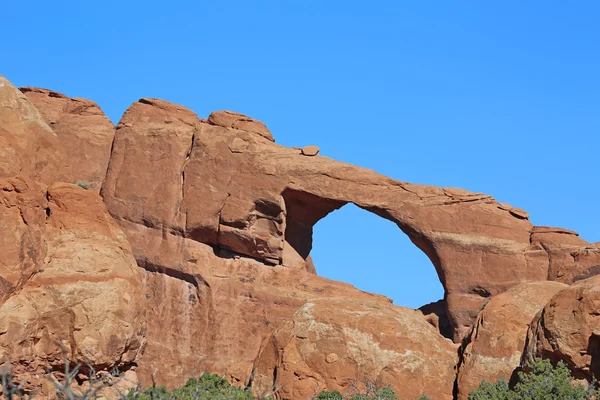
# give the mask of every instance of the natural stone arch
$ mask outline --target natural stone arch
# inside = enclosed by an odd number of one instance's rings
[[[302,239],[315,222],[334,209],[350,202],[393,222],[429,257],[437,271],[446,293],[448,314],[457,342],[466,334],[486,298],[522,282],[548,279],[548,253],[530,242],[532,227],[525,212],[497,202],[490,196],[463,190],[410,184],[393,180],[370,170],[349,165],[319,155],[308,157],[298,149],[285,148],[274,143],[255,129],[221,123],[213,118],[203,122],[192,112],[180,106],[152,99],[144,99],[129,108],[118,125],[108,172],[101,192],[109,210],[117,219],[175,233],[194,240],[255,258],[272,265],[285,264],[286,241],[294,244],[297,254],[306,253]],[[292,198],[310,205],[307,212],[286,204],[295,202]]]
[[[313,229],[316,224],[332,212],[341,208],[348,204],[354,204],[359,208],[392,222],[429,258],[433,265],[443,286],[445,286],[445,275],[438,256],[434,249],[427,240],[423,240],[411,226],[400,224],[387,211],[377,207],[365,207],[350,201],[343,201],[323,198],[307,192],[286,188],[282,194],[286,207],[285,245],[281,264],[302,268],[301,260],[310,265],[310,257],[313,241]]]

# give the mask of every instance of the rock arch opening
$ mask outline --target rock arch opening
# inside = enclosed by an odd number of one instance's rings
[[[435,315],[435,324],[444,336],[451,337],[451,328],[447,320],[443,275],[432,261],[433,254],[408,227],[401,227],[393,222],[381,210],[358,206],[351,201],[324,198],[302,191],[286,189],[283,194],[286,206],[286,221],[283,265],[307,269],[327,278],[346,282],[362,290],[387,296],[397,305],[416,309],[421,308],[424,313]]]
[[[311,257],[319,275],[331,279],[344,281],[353,285],[362,290],[385,295],[393,300],[395,304],[415,309],[427,304],[444,298],[444,290],[435,270],[427,256],[414,245],[407,236],[402,233],[395,224],[363,210],[353,204],[349,203],[320,220],[313,228],[313,246]]]

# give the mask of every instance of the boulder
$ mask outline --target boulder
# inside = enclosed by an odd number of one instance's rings
[[[69,167],[57,136],[44,120],[40,113],[27,97],[6,79],[0,75],[0,178],[7,178],[17,175],[25,176],[33,179],[46,186],[59,179],[70,179],[69,172]]]
[[[196,115],[185,107],[154,99],[140,99],[125,112],[117,127],[108,172],[101,193],[109,211],[118,220],[122,219],[148,226],[163,226],[183,232],[185,230],[186,212],[182,207],[185,178],[184,167],[188,163],[194,134],[196,127],[200,122]],[[197,200],[209,208],[213,208],[216,201],[208,197]]]
[[[548,272],[548,279],[568,283],[568,284],[586,279],[595,275],[600,274],[600,244],[590,244],[579,236],[576,232],[561,228],[542,226],[534,226],[532,232],[531,239],[532,245],[537,246],[548,254],[549,267]]]
[[[256,370],[254,385],[266,392],[271,387],[280,388],[278,399],[309,399],[323,390],[338,390],[345,394],[351,394],[356,390],[365,393],[365,384],[371,383],[379,387],[390,386],[402,398],[416,398],[426,393],[433,400],[451,399],[455,376],[454,367],[457,361],[456,346],[449,340],[444,338],[425,319],[419,311],[376,302],[343,299],[337,298],[312,300],[303,305],[281,329],[275,332],[261,353]],[[276,376],[273,381],[273,364],[275,364]]]
[[[536,357],[548,358],[555,363],[561,360],[571,369],[575,378],[591,380],[600,378],[600,317],[599,313],[600,295],[600,276],[596,276],[583,280],[556,293],[535,317],[528,332],[523,365]]]
[[[534,316],[550,299],[555,294],[568,286],[562,283],[547,281],[520,284],[505,292],[491,298],[480,312],[472,329],[461,346],[460,361],[457,378],[457,392],[459,400],[467,399],[470,392],[479,386],[480,382],[484,380],[495,383],[502,377],[508,382],[511,378],[515,370],[519,367],[529,324]]]
[[[242,114],[230,111],[215,111],[210,114],[207,120],[208,123],[214,125],[241,130],[257,134],[262,137],[272,142],[275,141],[270,131],[263,122],[251,118]]]
[[[108,214],[99,195],[74,185],[64,183],[51,185],[46,191],[32,181],[19,177],[0,180],[0,236],[3,255],[0,265],[1,298],[0,311],[0,363],[11,360],[16,378],[30,390],[41,385],[47,368],[60,372],[64,370],[64,362],[88,364],[98,371],[110,371],[115,365],[125,372],[133,367],[144,346],[146,325],[145,314],[146,305],[139,272],[123,231]]]
[[[307,156],[315,156],[319,153],[320,149],[318,146],[305,146],[301,148],[301,154]]]
[[[62,94],[45,89],[28,87],[19,88],[41,113],[46,123],[51,127],[58,137],[61,149],[66,155],[69,161],[70,171],[68,175],[72,177],[72,183],[81,182],[82,185],[88,185],[90,189],[99,192],[107,171],[115,129],[112,123],[104,114],[98,105],[92,101],[79,98],[69,98]]]

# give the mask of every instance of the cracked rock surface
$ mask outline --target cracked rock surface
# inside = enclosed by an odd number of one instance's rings
[[[396,388],[402,398],[426,393],[433,399],[461,398],[481,379],[493,380],[513,372],[520,358],[544,355],[566,360],[581,379],[599,378],[596,299],[600,267],[600,244],[590,244],[568,229],[531,225],[528,212],[479,192],[406,183],[323,156],[303,156],[301,149],[279,146],[264,123],[242,114],[219,110],[203,120],[184,106],[146,97],[132,104],[115,128],[94,102],[45,89],[23,88],[21,92],[0,76],[0,361],[15,360],[18,374],[33,388],[45,367],[62,368],[62,348],[67,348],[70,362],[86,361],[103,371],[116,364],[141,383],[148,386],[156,369],[157,384],[180,385],[200,366],[257,392],[280,386],[279,399],[303,399],[318,389],[349,389],[349,380],[365,378]],[[432,262],[445,290],[445,298],[415,311],[394,305],[390,300],[320,276],[311,259],[313,225],[348,202],[395,223]],[[403,262],[393,249],[388,249],[391,269]],[[75,185],[79,180],[89,182],[89,191]]]

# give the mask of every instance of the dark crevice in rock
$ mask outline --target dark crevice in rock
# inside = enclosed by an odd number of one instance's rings
[[[486,289],[482,287],[478,286],[471,288],[469,292],[473,294],[475,294],[481,297],[488,298],[492,296],[492,294]]]
[[[106,170],[102,179],[102,181],[99,192],[99,194],[104,200],[104,183],[106,182],[106,178],[108,174],[112,159],[116,138],[116,127],[114,127],[113,131],[114,129],[113,137],[109,154],[109,157],[108,162],[106,166]]]
[[[575,276],[572,281],[575,282],[589,278],[596,275],[600,274],[600,265],[595,265],[597,266],[593,266],[588,269],[587,273]]]
[[[189,162],[194,145],[195,139],[195,133],[193,133],[191,138],[191,142],[189,147],[186,153],[184,161],[181,170],[180,174],[181,178],[181,190],[179,202],[178,207],[176,214],[178,216],[180,215],[182,206],[185,202],[185,175],[186,177],[185,171],[186,167]],[[187,211],[186,209],[185,223],[184,228],[184,233],[187,226]]]
[[[430,303],[420,307],[418,310],[422,312],[426,317],[430,323],[436,328],[441,335],[448,339],[452,339],[453,335],[452,327],[450,321],[448,317],[447,306],[446,301],[442,299],[435,302]],[[434,316],[434,318],[430,318]]]

